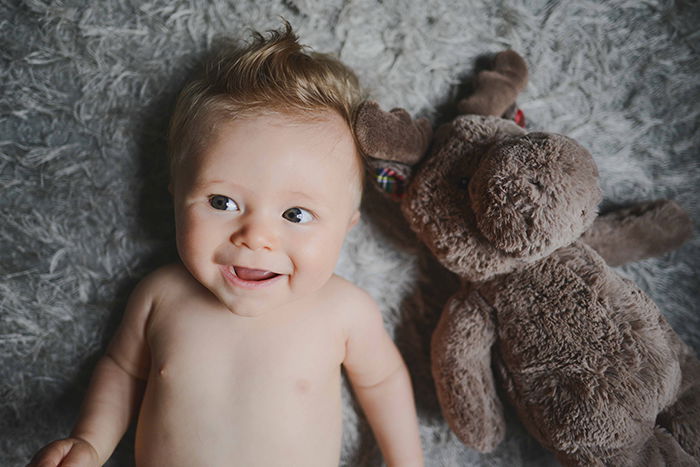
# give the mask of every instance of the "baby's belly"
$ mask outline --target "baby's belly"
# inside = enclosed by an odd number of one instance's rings
[[[258,372],[246,375],[246,379],[229,376],[204,380],[164,372],[151,375],[142,404],[138,422],[136,442],[136,461],[138,467],[155,466],[215,467],[220,466],[272,467],[277,466],[337,466],[339,461],[341,430],[340,368],[336,372],[317,378],[295,378],[288,374],[275,376]]]

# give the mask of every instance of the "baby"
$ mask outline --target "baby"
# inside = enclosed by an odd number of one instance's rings
[[[171,192],[174,198],[177,248],[182,262],[160,268],[142,280],[130,297],[121,325],[96,368],[78,421],[70,438],[52,442],[35,456],[31,466],[91,466],[105,464],[134,416],[138,414],[135,453],[138,466],[338,466],[341,441],[341,368],[342,364],[389,466],[421,466],[423,462],[413,395],[406,366],[383,325],[379,308],[366,293],[333,273],[345,235],[358,221],[364,168],[351,131],[352,114],[362,98],[355,76],[339,62],[321,54],[305,53],[288,24],[284,30],[257,36],[247,48],[228,52],[210,63],[201,77],[187,85],[179,97],[170,128]]]

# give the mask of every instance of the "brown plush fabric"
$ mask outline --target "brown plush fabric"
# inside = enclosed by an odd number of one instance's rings
[[[447,422],[464,443],[478,450],[491,450],[503,437],[503,419],[490,366],[497,368],[498,381],[530,433],[567,465],[663,465],[667,462],[692,465],[698,446],[697,423],[686,420],[685,413],[698,414],[698,398],[682,388],[685,377],[692,388],[698,385],[697,359],[681,352],[681,344],[651,300],[631,282],[616,275],[592,248],[575,240],[593,222],[600,197],[592,156],[568,137],[543,134],[520,134],[513,123],[511,131],[503,131],[505,122],[493,117],[460,116],[455,122],[451,138],[415,174],[401,208],[413,229],[443,264],[470,282],[449,301],[432,340],[433,371],[439,399]],[[663,426],[656,419],[662,413],[668,417]],[[683,415],[672,407],[681,403]]]
[[[619,209],[598,217],[592,227],[584,233],[582,240],[592,247],[612,266],[618,266],[626,263],[660,255],[679,247],[692,237],[692,222],[686,212],[675,202],[668,200],[657,200],[648,202],[643,202],[627,207]]]
[[[419,119],[414,121],[404,109],[394,109],[387,113],[381,110],[376,102],[368,101],[362,104],[355,117],[355,134],[360,150],[365,154],[371,154],[380,159],[401,162],[407,164],[416,164],[425,153],[432,136],[432,128],[428,119]]]
[[[692,459],[674,438],[664,438],[664,448],[654,434],[656,416],[676,399],[680,391],[681,371],[676,335],[667,332],[667,326],[655,305],[634,284],[616,275],[591,248],[577,242],[522,270],[486,282],[477,288],[498,326],[494,352],[496,367],[508,397],[529,430],[544,446],[556,452],[563,464],[586,465],[599,462],[605,465],[649,465],[653,458],[665,459],[664,449],[688,460]]]
[[[495,324],[486,307],[481,306],[483,301],[467,287],[450,298],[443,311],[442,319],[433,333],[431,351],[433,373],[444,416],[450,427],[464,443],[482,452],[491,451],[501,442],[505,434],[505,423],[501,402],[497,396],[490,358],[491,348],[495,341]]]
[[[602,194],[596,182],[598,173],[592,158],[588,156],[586,150],[567,137],[540,133],[530,133],[518,138],[511,138],[495,141],[479,165],[469,185],[469,195],[480,232],[495,246],[509,255],[524,258],[542,257],[550,253],[560,245],[568,243],[579,237],[596,216],[598,204],[602,198]]]
[[[483,71],[477,74],[474,80],[474,87],[480,91],[460,101],[458,107],[460,113],[465,114],[502,116],[511,108],[517,96],[526,87],[528,74],[526,62],[514,51],[509,50],[499,53],[494,57],[491,69]]]
[[[503,137],[522,135],[525,131],[510,122],[495,117],[465,116],[455,120],[448,133],[447,142],[436,148],[437,156],[426,161],[423,170],[415,174],[402,205],[402,210],[411,225],[447,268],[470,281],[481,280],[495,268],[500,272],[506,272],[514,268],[519,259],[505,254],[493,245],[478,231],[476,219],[470,205],[466,183],[471,179],[480,161],[477,155],[483,153],[488,143]],[[462,224],[463,229],[450,230],[442,228],[446,224]],[[425,202],[431,205],[431,210],[424,209]],[[464,229],[471,234],[466,235]]]
[[[497,389],[499,385],[530,433],[565,465],[700,465],[700,362],[673,332],[653,302],[634,283],[618,276],[595,250],[578,238],[593,224],[601,196],[597,181],[598,173],[591,154],[570,138],[546,133],[527,133],[513,123],[493,116],[461,115],[438,131],[427,159],[416,165],[400,208],[414,231],[443,265],[462,278],[462,286],[447,303],[432,338],[431,357],[438,398],[447,422],[464,444],[481,451],[490,451],[503,439],[505,423]],[[668,229],[667,222],[684,218],[683,212],[670,202],[644,204],[603,217],[583,237],[613,262],[640,258],[679,244],[688,235],[684,227]],[[486,102],[483,114],[501,111],[495,104],[504,87],[515,90],[502,99],[512,106],[523,75],[522,70],[510,75],[502,65],[492,77],[498,85],[481,83],[474,101]],[[395,117],[372,108],[372,121],[392,121]],[[372,157],[390,152],[375,140],[364,147],[380,149]]]

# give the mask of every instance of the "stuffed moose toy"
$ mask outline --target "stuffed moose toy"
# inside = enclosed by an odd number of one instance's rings
[[[490,68],[476,75],[473,95],[459,102],[460,115],[433,133],[427,119],[413,120],[402,108],[386,112],[373,102],[365,102],[356,116],[356,134],[360,147],[377,169],[378,181],[400,201],[400,209],[414,232],[444,266],[461,278],[461,286],[446,303],[432,338],[431,358],[438,399],[449,426],[466,445],[482,452],[493,450],[506,435],[500,393],[508,400],[529,432],[565,465],[700,465],[700,362],[672,330],[654,303],[636,285],[616,274],[610,267],[677,248],[691,234],[690,221],[680,207],[669,200],[643,203],[596,218],[601,196],[597,168],[589,152],[569,137],[547,133],[529,133],[504,116],[512,115],[516,98],[527,82],[527,68],[522,58],[512,50],[496,54]]]

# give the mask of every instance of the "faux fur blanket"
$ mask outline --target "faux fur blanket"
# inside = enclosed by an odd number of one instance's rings
[[[450,107],[478,56],[513,47],[530,63],[530,83],[519,101],[531,128],[569,134],[590,150],[599,164],[606,206],[636,200],[672,197],[690,213],[696,225],[700,217],[700,3],[696,0],[418,0],[94,0],[0,0],[0,188],[0,466],[21,466],[47,441],[67,435],[77,414],[92,368],[119,321],[126,299],[135,283],[152,268],[175,259],[170,200],[166,190],[165,131],[177,91],[218,36],[249,37],[249,28],[264,30],[280,27],[280,16],[290,21],[306,44],[319,51],[334,53],[355,70],[363,84],[385,109],[401,106],[439,122],[449,117]],[[444,301],[456,285],[451,275],[440,269],[409,232],[391,203],[368,191],[363,220],[350,235],[337,271],[374,295],[412,373],[427,466],[545,465],[556,463],[527,433],[510,412],[506,441],[494,452],[483,456],[461,445],[442,420],[430,375],[429,340]],[[696,233],[692,240],[674,253],[619,268],[655,300],[676,331],[700,354],[700,236]],[[346,388],[342,466],[378,466],[383,461],[369,428]],[[130,433],[120,445],[108,465],[132,465],[133,437]]]

